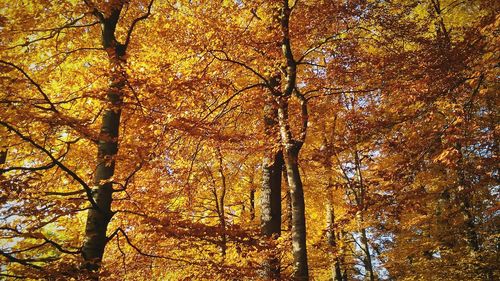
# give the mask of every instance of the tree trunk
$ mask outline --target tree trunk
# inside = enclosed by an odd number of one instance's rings
[[[365,228],[361,228],[361,233],[362,237],[361,237],[364,250],[366,256],[365,261],[365,269],[368,274],[369,278],[370,281],[374,281],[375,278],[374,275],[372,262],[370,250],[369,248],[367,236]]]
[[[280,150],[271,158],[264,158],[261,198],[261,228],[262,234],[269,237],[274,236],[279,236],[281,233],[281,171],[283,160],[283,156]]]
[[[337,281],[342,281],[342,276],[341,265],[339,257],[337,256],[338,252],[336,239],[335,226],[334,227],[335,221],[335,216],[333,204],[330,197],[327,202],[326,210],[327,228],[326,234],[328,243],[332,250],[333,255],[334,255],[333,259],[332,272],[332,280]]]
[[[250,221],[254,221],[255,217],[255,189],[252,187],[250,191],[249,205],[250,211],[249,209],[250,215]]]
[[[283,173],[284,187],[286,191],[286,223],[287,231],[291,231],[292,227],[292,208],[291,197],[288,182],[287,174],[285,165],[283,165],[283,169],[282,167]]]
[[[88,212],[85,234],[85,241],[83,245],[82,252],[84,258],[86,262],[86,268],[92,271],[97,271],[100,265],[103,255],[106,242],[106,232],[108,224],[112,216],[111,208],[113,188],[111,182],[106,182],[114,176],[115,164],[115,157],[118,151],[118,135],[122,101],[123,101],[123,90],[124,84],[121,78],[117,81],[113,81],[107,96],[108,107],[104,112],[100,133],[98,149],[97,165],[94,180],[95,187],[93,191],[93,196],[98,208],[91,208]],[[116,77],[117,73],[112,75]]]
[[[296,280],[309,280],[308,269],[306,239],[305,207],[303,187],[299,170],[298,155],[303,144],[304,138],[301,138],[301,141],[294,140],[291,134],[288,116],[288,96],[282,96],[277,99],[278,107],[278,117],[283,150],[284,160],[286,169],[289,188],[292,207],[292,232],[291,230],[292,242],[293,263],[294,269],[293,278]],[[305,133],[306,125],[302,129],[302,137],[305,137]],[[303,118],[308,117],[303,112]]]
[[[7,149],[0,151],[0,165],[4,164],[6,163],[7,153]]]
[[[461,145],[457,142],[456,148],[460,153],[460,157],[458,163],[458,189],[459,193],[458,198],[460,201],[460,207],[464,217],[465,222],[466,230],[467,241],[471,249],[476,252],[479,250],[479,242],[478,235],[476,229],[475,222],[475,218],[472,212],[473,207],[470,201],[472,193],[470,185],[466,178],[465,169],[465,159],[464,152]]]
[[[218,171],[221,179],[221,193],[218,199],[216,190],[215,192],[216,198],[214,199],[219,200],[217,206],[218,214],[220,223],[221,231],[221,240],[220,249],[223,262],[225,261],[226,254],[227,248],[226,222],[225,215],[225,199],[227,188],[226,183],[226,179],[223,168],[223,158],[219,148],[217,152],[219,163],[219,167]]]
[[[335,213],[333,193],[333,185],[334,187],[332,172],[333,174],[331,159],[334,153],[334,147],[329,143],[325,134],[323,138],[322,152],[323,156],[322,162],[324,166],[326,174],[328,178],[326,189],[325,191],[327,195],[326,208],[326,233],[327,241],[332,253],[332,281],[342,281],[343,279],[341,267],[341,261],[339,255],[339,251],[337,243],[337,238],[335,226]],[[335,126],[333,129],[333,133],[335,133]],[[326,128],[323,128],[324,132],[326,132]]]
[[[295,147],[291,149],[285,149],[285,160],[287,171],[287,175],[291,197],[292,209],[292,247],[294,262],[294,278],[297,280],[308,280],[308,267],[307,258],[306,239],[305,208],[303,187],[299,171],[298,160],[298,155],[299,149]]]
[[[97,158],[97,165],[95,170],[94,179],[93,198],[96,204],[88,212],[85,233],[85,239],[82,248],[82,254],[84,261],[83,268],[89,271],[88,278],[92,280],[99,280],[98,274],[107,241],[106,233],[108,224],[113,216],[111,209],[113,188],[112,183],[108,181],[113,177],[115,169],[115,160],[118,150],[118,140],[121,110],[123,102],[124,90],[126,83],[126,76],[123,66],[125,63],[125,46],[116,41],[114,34],[121,10],[121,5],[112,10],[109,16],[101,20],[102,26],[102,44],[108,54],[110,66],[110,85],[106,95],[106,108],[103,113],[102,121],[99,138]]]
[[[263,160],[262,175],[261,206],[261,233],[265,238],[275,239],[281,235],[281,178],[283,162],[283,155],[279,147],[279,136],[277,128],[277,115],[276,104],[273,98],[269,96],[266,100],[266,104],[264,108],[264,122],[266,137],[271,140],[271,145]],[[271,242],[270,249],[270,256],[264,261],[263,268],[263,277],[269,279],[279,279],[280,275],[280,265],[274,247],[274,242]]]

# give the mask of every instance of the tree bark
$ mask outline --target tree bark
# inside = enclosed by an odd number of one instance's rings
[[[288,182],[287,174],[285,165],[283,165],[283,169],[282,167],[283,173],[284,187],[286,191],[286,226],[287,231],[291,231],[292,227],[292,208],[291,197]]]
[[[250,221],[254,221],[255,217],[255,189],[252,187],[250,191],[249,201],[249,205],[250,211],[249,209],[250,215]]]
[[[337,245],[335,229],[335,217],[334,206],[330,197],[327,202],[326,211],[326,217],[327,221],[326,223],[327,229],[326,234],[328,243],[332,250],[333,255],[334,255],[333,259],[332,272],[332,280],[337,281],[342,281],[342,275],[340,259],[337,255],[338,250]]]
[[[217,199],[217,193],[215,189],[216,201],[218,200],[217,208],[219,219],[220,226],[221,230],[221,238],[220,251],[224,263],[226,255],[227,247],[226,222],[225,213],[225,200],[227,189],[226,183],[226,179],[223,168],[223,158],[219,148],[218,147],[217,152],[219,162],[219,166],[218,170],[221,181],[221,194]]]
[[[261,206],[261,234],[268,239],[275,239],[281,235],[281,180],[283,161],[283,155],[280,149],[279,142],[279,136],[277,126],[278,125],[276,104],[273,98],[269,96],[266,99],[266,103],[264,107],[264,125],[265,133],[268,139],[273,140],[270,147],[263,160],[262,175]],[[279,279],[280,273],[280,265],[276,255],[273,242],[271,242],[270,257],[263,263],[263,277],[269,279]]]
[[[113,177],[115,169],[115,160],[118,150],[118,141],[121,110],[123,102],[124,90],[126,82],[126,76],[123,66],[125,63],[125,46],[117,42],[114,35],[116,27],[121,11],[122,5],[111,9],[110,15],[106,17],[99,12],[95,11],[96,15],[100,17],[102,29],[102,45],[107,52],[110,65],[110,85],[106,95],[106,108],[103,113],[102,121],[99,138],[97,158],[97,165],[95,170],[94,179],[93,198],[97,204],[88,211],[85,232],[85,239],[82,248],[82,254],[84,261],[83,268],[89,271],[88,279],[93,280],[99,280],[98,273],[102,260],[107,242],[106,234],[108,225],[113,215],[111,209],[113,188],[112,184],[109,180]]]
[[[6,148],[5,150],[0,151],[0,165],[4,164],[6,163],[7,153],[8,152]]]
[[[326,175],[328,177],[326,189],[325,191],[327,195],[326,208],[326,235],[327,241],[332,253],[332,281],[343,281],[342,270],[341,268],[342,264],[339,255],[339,251],[337,243],[337,237],[335,223],[335,213],[333,193],[334,184],[332,183],[334,182],[332,174],[333,173],[331,159],[334,153],[334,147],[329,143],[325,134],[323,137],[323,143],[321,151],[323,155],[322,163],[325,169]],[[334,135],[335,132],[335,126],[332,131]],[[323,128],[324,132],[326,132],[326,128]],[[334,127],[336,120],[335,116]]]
[[[293,148],[291,149],[286,149],[285,161],[287,169],[287,174],[289,185],[292,207],[292,248],[294,260],[294,278],[297,280],[308,280],[308,265],[307,260],[306,237],[305,210],[303,187],[299,171],[298,160],[298,148]]]
[[[369,250],[368,240],[365,227],[364,229],[363,227],[361,230],[361,238],[365,254],[366,254],[365,263],[364,261],[365,266],[365,270],[368,274],[369,278],[370,281],[374,281],[375,277],[374,278],[373,266],[372,262],[370,248]]]
[[[278,99],[278,114],[280,126],[280,132],[282,141],[284,158],[286,169],[292,207],[292,249],[294,264],[294,269],[293,278],[296,280],[308,280],[308,266],[307,259],[306,236],[305,211],[305,207],[303,187],[299,170],[298,156],[303,143],[293,139],[288,122],[288,100],[285,96]]]

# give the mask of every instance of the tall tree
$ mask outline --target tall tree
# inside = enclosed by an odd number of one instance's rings
[[[104,109],[98,142],[97,164],[94,176],[94,183],[95,187],[92,192],[92,197],[95,201],[88,213],[85,231],[85,240],[82,247],[82,255],[86,262],[84,267],[92,272],[97,272],[103,257],[107,239],[106,232],[113,213],[111,209],[113,190],[112,176],[114,176],[116,157],[118,150],[120,119],[127,80],[125,69],[127,50],[135,25],[141,20],[146,19],[150,14],[153,1],[149,3],[146,14],[134,19],[128,30],[125,41],[121,44],[116,37],[116,31],[125,2],[121,1],[112,1],[104,7],[100,8],[90,1],[84,1],[100,23],[102,33],[101,38],[102,46],[108,54],[109,66],[109,89],[106,95],[106,104]],[[96,276],[91,279],[98,279]]]

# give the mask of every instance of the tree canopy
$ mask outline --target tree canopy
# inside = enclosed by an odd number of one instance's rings
[[[499,125],[498,105],[500,2],[484,0],[227,0],[215,1],[171,0],[1,0],[0,13],[0,280],[61,280],[499,280]]]

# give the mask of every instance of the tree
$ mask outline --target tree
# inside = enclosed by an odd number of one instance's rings
[[[0,276],[5,279],[54,280],[236,280],[266,279],[323,280],[497,280],[498,237],[498,130],[497,125],[498,35],[498,4],[483,0],[463,1],[441,0],[415,1],[322,1],[318,0],[230,1],[91,1],[5,1],[0,4],[0,140]]]

